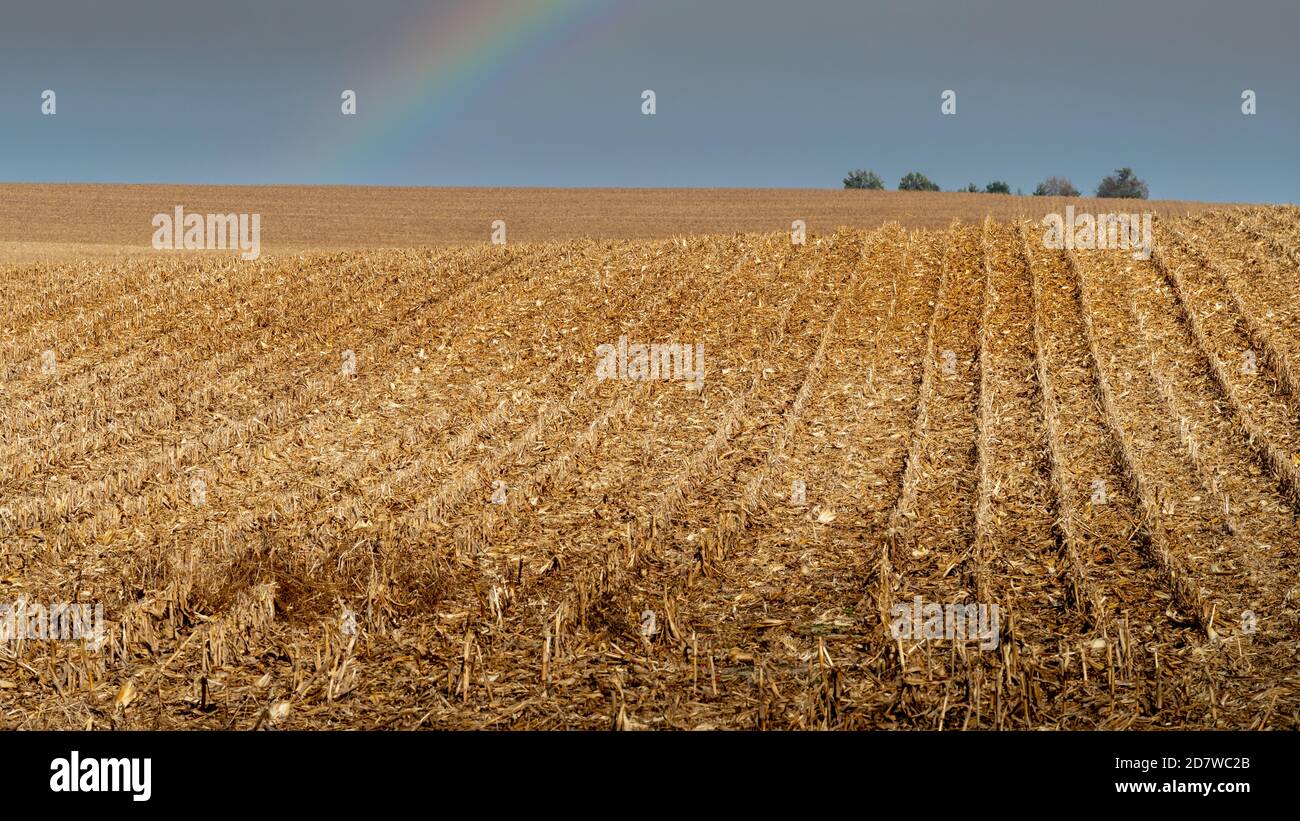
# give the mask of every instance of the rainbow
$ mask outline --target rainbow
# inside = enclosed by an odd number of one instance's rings
[[[347,139],[346,152],[351,156],[445,115],[511,71],[561,41],[572,41],[588,37],[612,22],[614,14],[635,4],[639,0],[462,0],[449,7],[441,4],[425,12],[410,28],[413,33],[370,77],[384,88],[379,116],[365,116],[366,97],[358,99],[358,129]]]

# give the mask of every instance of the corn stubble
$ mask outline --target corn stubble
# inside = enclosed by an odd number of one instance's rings
[[[1300,215],[1293,208],[1220,210],[1158,221],[1151,261],[1120,251],[1047,251],[1032,222],[955,222],[945,229],[843,229],[792,247],[785,233],[269,256],[255,263],[183,257],[31,264],[6,268],[0,361],[0,602],[101,602],[107,622],[103,647],[34,638],[0,644],[0,726],[11,728],[433,728],[752,729],[1295,728],[1300,725],[1300,591],[1293,572],[1300,555],[1300,420],[1291,362],[1300,361]],[[594,350],[620,338],[703,343],[708,358],[702,391],[679,382],[596,381]],[[925,602],[999,605],[998,643],[894,636],[890,608],[920,596]]]

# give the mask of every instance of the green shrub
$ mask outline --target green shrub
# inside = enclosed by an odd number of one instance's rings
[[[1130,168],[1119,168],[1114,174],[1103,179],[1097,188],[1096,196],[1100,198],[1131,198],[1148,199],[1148,185],[1135,176]]]
[[[901,191],[940,191],[940,187],[936,184],[932,183],[925,175],[918,172],[910,172],[901,178],[898,188]]]
[[[857,169],[852,171],[844,178],[843,183],[845,189],[862,189],[879,190],[884,188],[883,182],[880,177],[870,170]]]

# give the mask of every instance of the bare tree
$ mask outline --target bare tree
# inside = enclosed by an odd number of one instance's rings
[[[1039,184],[1033,193],[1037,196],[1051,196],[1074,197],[1080,196],[1080,192],[1076,189],[1068,178],[1054,176],[1050,176]]]

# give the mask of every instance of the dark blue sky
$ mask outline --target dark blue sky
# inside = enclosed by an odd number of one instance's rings
[[[1073,2],[934,0],[624,0],[573,2],[505,48],[492,32],[512,30],[521,0],[423,2],[400,0],[231,0],[204,4],[157,0],[44,0],[5,8],[0,26],[0,180],[234,183],[360,183],[410,185],[834,187],[855,166],[875,169],[892,189],[908,170],[922,170],[946,190],[1000,178],[1028,192],[1046,175],[1068,176],[1086,193],[1118,165],[1132,166],[1159,198],[1268,202],[1295,202],[1300,175],[1300,6],[1296,0]],[[478,30],[481,55],[452,60],[456,35]],[[417,93],[442,68],[463,72],[444,93]],[[339,115],[339,92],[348,87],[360,94],[358,117]],[[640,92],[648,87],[658,94],[656,116],[640,115]],[[40,116],[40,92],[58,92],[58,115]],[[1240,112],[1242,89],[1258,93],[1258,114],[1249,118]],[[939,115],[943,89],[958,93],[957,116]],[[487,29],[460,26],[467,13]]]

